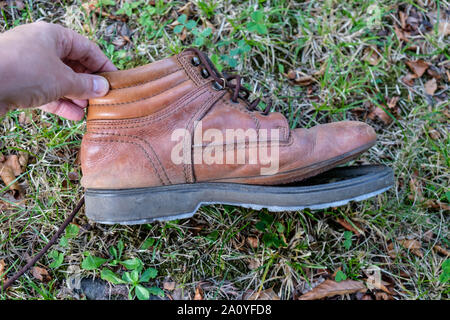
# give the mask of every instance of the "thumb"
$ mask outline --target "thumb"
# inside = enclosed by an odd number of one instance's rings
[[[70,85],[65,91],[64,96],[71,99],[88,99],[92,98],[101,97],[107,94],[109,90],[109,83],[106,78],[96,75],[81,73],[72,72],[70,82],[69,80]]]

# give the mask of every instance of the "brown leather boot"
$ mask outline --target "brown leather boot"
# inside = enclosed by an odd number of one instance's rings
[[[101,74],[109,80],[111,89],[106,97],[90,100],[87,118],[87,131],[83,138],[81,150],[81,158],[83,175],[82,184],[87,190],[86,195],[87,213],[90,218],[104,223],[137,223],[176,218],[193,214],[201,203],[230,203],[243,204],[232,197],[227,198],[231,190],[235,190],[243,185],[278,185],[299,181],[318,174],[356,157],[374,144],[376,140],[375,132],[369,125],[360,122],[348,121],[319,125],[309,129],[302,128],[291,130],[285,117],[279,113],[269,113],[270,103],[263,112],[256,109],[260,99],[249,101],[250,92],[241,85],[240,76],[224,76],[219,73],[208,58],[196,49],[188,49],[180,54],[134,69]],[[279,203],[272,206],[282,210],[286,208],[301,208],[303,204],[286,205]],[[271,204],[258,203],[250,199],[244,205],[256,207],[271,207]],[[222,190],[222,194],[204,195],[218,188]],[[204,194],[195,196],[190,193],[201,189]],[[150,208],[150,202],[158,202],[158,206]]]

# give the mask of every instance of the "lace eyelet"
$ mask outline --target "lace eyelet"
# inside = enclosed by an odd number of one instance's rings
[[[192,65],[196,66],[200,65],[201,61],[200,60],[197,56],[194,56],[191,61]]]
[[[224,88],[223,86],[216,81],[213,83],[213,88],[218,91],[223,90]]]
[[[207,78],[211,75],[209,73],[206,69],[202,68],[204,69],[201,69],[201,73],[202,77],[206,79]]]

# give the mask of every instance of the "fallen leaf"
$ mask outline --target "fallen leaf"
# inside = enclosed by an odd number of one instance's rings
[[[9,185],[9,188],[13,193],[14,198],[17,199],[22,195],[24,191],[17,181],[13,182],[17,176],[21,175],[24,171],[26,164],[28,160],[28,156],[25,152],[21,152],[20,157],[16,155],[0,156],[0,176],[1,180],[6,184],[4,185]]]
[[[407,33],[402,30],[396,23],[394,26],[394,30],[397,37],[400,41],[408,42],[409,40],[407,36]]]
[[[437,80],[440,80],[442,77],[440,69],[436,68],[435,66],[431,65],[427,70],[427,74],[429,74],[429,75]]]
[[[177,11],[178,13],[183,14],[184,14],[188,17],[194,13],[193,9],[192,8],[193,3],[189,1],[183,6],[179,9]]]
[[[427,81],[424,86],[425,88],[425,92],[429,95],[433,96],[437,88],[437,82],[435,78],[431,78],[433,79]]]
[[[397,239],[397,240],[399,243],[401,245],[406,249],[410,250],[412,253],[419,257],[423,257],[423,254],[421,250],[420,250],[422,246],[420,242],[417,240],[411,239],[403,239],[401,240]]]
[[[419,180],[417,171],[414,171],[411,175],[409,182],[409,186],[410,188],[411,194],[407,195],[410,200],[414,200],[416,199],[421,200],[423,196],[422,189],[422,184],[421,180]]]
[[[430,129],[428,132],[429,136],[434,140],[436,140],[440,139],[441,135],[440,135],[439,131],[438,131],[434,129]]]
[[[312,76],[306,75],[300,72],[298,72],[294,70],[289,70],[287,74],[286,75],[287,78],[292,81],[295,85],[304,86],[308,86],[314,82],[315,82],[315,80]]]
[[[31,271],[33,277],[42,282],[48,282],[52,279],[47,270],[43,268],[34,266]]]
[[[203,300],[204,298],[204,294],[203,290],[200,285],[201,284],[198,284],[195,291],[194,300]]]
[[[441,210],[448,211],[450,210],[450,206],[447,204],[434,199],[429,199],[424,202],[424,205],[428,208],[436,209]]]
[[[399,16],[401,24],[401,28],[404,29],[406,28],[406,21],[407,17],[405,13],[406,12],[400,11],[399,12]]]
[[[395,259],[397,256],[397,251],[395,250],[394,243],[392,242],[390,242],[387,247],[388,253],[389,256],[393,259]]]
[[[6,276],[2,274],[5,272],[5,268],[6,264],[3,258],[2,260],[1,258],[0,263],[0,280],[1,280]]]
[[[397,106],[397,102],[399,101],[400,97],[396,96],[390,99],[386,99],[388,100],[387,103],[388,108],[394,112],[394,113],[398,113],[396,106]]]
[[[369,119],[374,120],[379,120],[385,124],[386,125],[390,124],[393,120],[390,115],[385,112],[381,107],[374,107],[372,111],[370,111],[368,115],[367,115]]]
[[[354,221],[353,224],[359,229],[357,229],[344,219],[338,218],[337,221],[339,224],[347,230],[353,232],[356,236],[364,235],[364,233],[365,232],[361,231],[360,225],[359,227]]]
[[[421,77],[430,66],[431,65],[427,62],[423,60],[419,59],[420,60],[412,61],[407,61],[405,62],[410,69],[417,77],[417,78]]]
[[[244,293],[243,300],[280,300],[279,296],[274,292],[272,288],[270,288],[262,291],[251,293],[250,291],[245,294]]]
[[[363,60],[368,62],[370,65],[374,66],[378,64],[381,60],[381,56],[378,52],[374,47],[367,47],[364,51],[364,53]]]
[[[423,239],[428,242],[434,241],[433,240],[434,236],[434,232],[431,230],[426,231],[423,235]]]
[[[375,293],[376,300],[393,300],[392,296],[391,295],[384,292],[375,292],[374,295]]]
[[[73,172],[69,172],[68,175],[69,180],[73,182],[76,181],[78,181],[80,178],[78,172],[72,171]]]
[[[254,270],[260,267],[261,265],[259,261],[259,260],[251,258],[247,260],[249,269],[252,270]]]
[[[391,294],[390,290],[386,287],[386,285],[390,284],[384,281],[378,281],[374,278],[373,277],[369,277],[366,281],[367,285],[368,284],[369,289],[370,287],[371,286],[376,289],[382,290],[383,291],[390,295]]]
[[[367,289],[363,282],[359,281],[350,280],[346,280],[338,282],[331,280],[326,280],[308,292],[299,297],[299,300],[315,300],[333,296],[338,295],[350,294],[357,292],[366,292]]]
[[[247,242],[250,247],[254,248],[258,248],[259,244],[258,238],[256,237],[250,236],[248,237],[247,238]]]
[[[23,171],[21,165],[19,161],[19,157],[16,155],[8,155],[4,164],[5,165],[11,168],[15,176],[16,176],[20,175]]]
[[[440,35],[446,36],[450,35],[450,21],[446,20],[448,21],[442,21],[440,22],[438,27],[438,31]]]
[[[18,161],[21,167],[23,173],[24,170],[25,172],[25,169],[28,163],[29,157],[29,153],[21,151],[19,153]]]
[[[316,80],[312,77],[307,75],[299,77],[298,77],[294,79],[294,83],[297,85],[302,86],[307,86],[313,83]]]
[[[165,290],[172,291],[175,289],[176,283],[172,281],[168,281],[163,283],[163,287]]]
[[[434,245],[433,248],[436,252],[441,253],[441,254],[446,256],[450,256],[450,252],[444,248],[438,245]]]
[[[401,245],[407,249],[411,249],[409,250],[415,249],[419,249],[422,247],[421,244],[418,240],[411,239],[397,239],[397,240]]]
[[[418,78],[415,74],[408,73],[407,75],[402,78],[402,82],[406,83],[405,84],[409,86],[413,86],[414,84],[414,80]]]

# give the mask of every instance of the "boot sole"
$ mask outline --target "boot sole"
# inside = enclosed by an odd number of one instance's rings
[[[367,165],[365,166],[336,168],[309,179],[299,182],[276,186],[253,185],[232,183],[221,183],[211,182],[142,188],[114,190],[100,189],[87,189],[85,195],[87,217],[96,222],[106,224],[118,224],[129,225],[188,218],[193,216],[200,206],[214,204],[231,205],[258,210],[265,208],[273,212],[296,211],[308,208],[313,210],[344,205],[351,201],[361,201],[382,193],[392,187],[394,183],[394,175],[391,168],[380,165]]]

